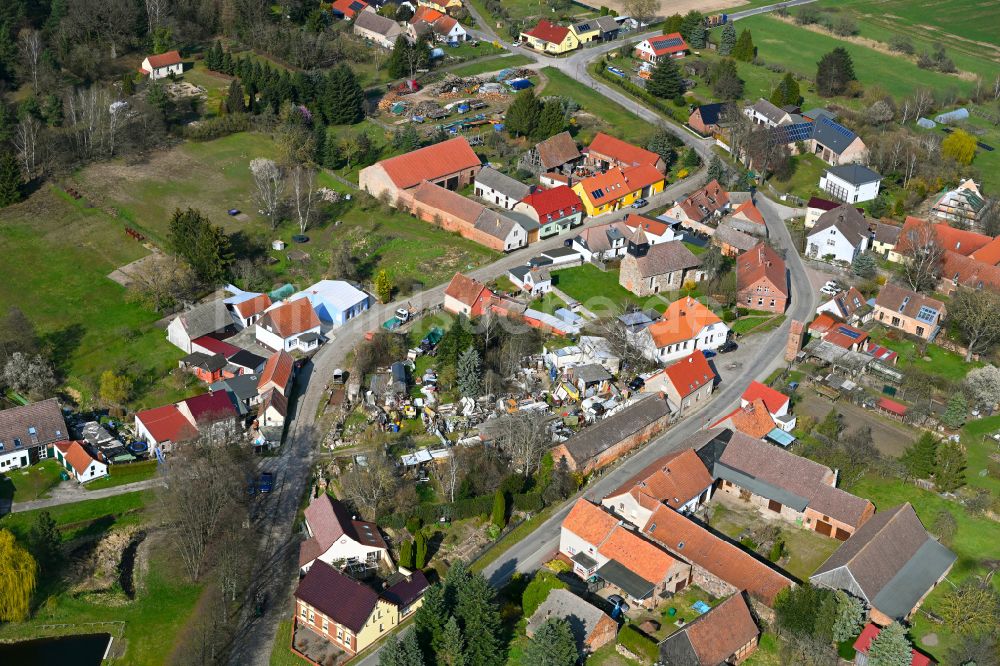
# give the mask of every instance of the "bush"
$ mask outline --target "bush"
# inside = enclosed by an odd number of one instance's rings
[[[915,51],[914,45],[906,36],[896,34],[891,37],[888,43],[890,50],[901,53],[912,55]]]
[[[192,140],[201,141],[213,140],[227,135],[249,130],[251,126],[251,120],[249,114],[229,114],[201,121],[196,124],[185,126],[184,131],[185,137]]]
[[[618,633],[617,642],[635,654],[646,660],[650,663],[655,663],[659,658],[659,652],[657,643],[630,624],[626,624]]]
[[[538,572],[527,586],[522,595],[522,610],[525,618],[529,618],[545,600],[553,589],[567,589],[568,585],[557,577],[555,573],[543,569]]]
[[[544,506],[543,499],[541,493],[526,493],[522,494],[515,494],[513,497],[513,505],[517,510],[532,513],[540,511]]]
[[[784,553],[784,543],[780,540],[775,540],[770,550],[768,559],[772,562],[776,562],[780,560]]]
[[[411,516],[406,522],[406,528],[411,534],[415,535],[421,528],[423,524],[423,520],[418,516]]]
[[[739,317],[747,316],[750,312],[749,308],[739,307],[737,309],[737,313]]]
[[[687,106],[687,101],[683,95],[679,95],[674,97],[672,101],[675,106],[682,108]]]

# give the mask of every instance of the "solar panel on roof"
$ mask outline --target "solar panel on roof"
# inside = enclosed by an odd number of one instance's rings
[[[830,118],[823,117],[819,121],[830,127],[845,137],[849,138],[854,136],[854,132],[843,126],[829,119]]]
[[[859,339],[863,333],[844,327],[839,327],[838,332],[854,340]]]
[[[669,38],[667,39],[659,39],[652,42],[653,46],[658,49],[661,48],[667,48],[677,46],[683,43],[683,40],[679,38]]]
[[[928,306],[922,306],[916,316],[917,319],[926,323],[933,324],[938,314],[937,310]]]

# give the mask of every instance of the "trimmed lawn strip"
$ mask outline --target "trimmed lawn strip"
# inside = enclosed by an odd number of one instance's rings
[[[26,538],[38,515],[43,511],[49,512],[62,534],[63,541],[68,541],[83,535],[94,533],[98,528],[106,529],[109,524],[124,524],[140,522],[141,514],[145,507],[154,497],[153,491],[143,490],[110,497],[82,501],[23,512],[7,514],[0,519],[0,528],[10,529],[20,539]]]
[[[642,146],[653,133],[653,127],[631,112],[594,90],[586,87],[553,67],[545,67],[540,72],[549,80],[540,94],[547,96],[563,96],[573,99],[585,110],[601,121],[602,130],[628,140],[634,144]]]
[[[110,465],[109,470],[110,476],[90,482],[83,487],[88,490],[95,490],[123,485],[152,478],[157,474],[158,462],[153,459],[145,461],[132,463]]]
[[[270,666],[305,666],[311,663],[291,651],[290,647],[291,643],[293,621],[290,619],[280,621],[269,661]]]
[[[984,363],[976,362],[966,363],[962,356],[933,344],[928,344],[922,356],[918,354],[916,343],[908,339],[902,339],[896,340],[890,339],[888,330],[883,327],[875,325],[870,332],[870,336],[876,343],[893,350],[899,354],[899,365],[901,369],[913,368],[933,375],[937,375],[955,381],[964,378],[968,371],[976,367],[981,367]],[[929,360],[924,360],[925,355]]]
[[[7,499],[18,502],[26,502],[47,496],[49,490],[60,483],[62,473],[64,468],[54,459],[48,459],[27,467],[11,470],[0,475],[0,498]]]
[[[802,154],[791,158],[794,167],[790,178],[786,181],[780,181],[772,178],[771,183],[777,189],[807,200],[812,196],[819,193],[819,181],[824,171],[830,167],[812,153]]]

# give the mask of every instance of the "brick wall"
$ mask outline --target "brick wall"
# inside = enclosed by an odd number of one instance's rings
[[[570,469],[587,474],[600,469],[610,464],[625,454],[637,448],[665,430],[669,422],[669,415],[665,415],[639,431],[611,446],[589,460],[574,460],[563,442],[552,448],[553,459],[557,461],[565,455]]]
[[[737,300],[739,306],[754,310],[763,310],[778,313],[784,312],[787,304],[787,297],[772,289],[769,281],[762,279],[739,290]],[[769,305],[773,298],[774,306]]]
[[[399,208],[407,210],[417,218],[441,227],[448,231],[457,233],[463,237],[497,251],[504,251],[504,241],[477,230],[472,223],[435,208],[430,207],[413,199],[407,191],[399,194]]]
[[[701,567],[693,563],[692,568],[692,583],[698,586],[710,594],[716,597],[726,597],[739,591],[736,587]]]

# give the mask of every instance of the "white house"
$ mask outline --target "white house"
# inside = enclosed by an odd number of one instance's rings
[[[183,74],[183,62],[178,51],[174,50],[161,54],[148,56],[143,60],[140,71],[144,74],[148,75],[151,80],[155,80],[165,78],[172,74],[179,76]]]
[[[486,166],[477,173],[474,183],[475,196],[491,204],[510,210],[531,193],[531,187],[498,171],[490,166]]]
[[[252,326],[273,303],[269,295],[242,291],[234,296],[225,299],[226,306],[230,311],[238,329],[242,329]]]
[[[279,391],[274,387],[260,396],[258,416],[261,427],[280,427],[284,425],[287,414],[287,398]]]
[[[333,566],[353,565],[373,568],[382,563],[393,566],[387,546],[375,524],[358,520],[352,516],[344,505],[326,493],[322,493],[319,497],[313,499],[305,511],[306,529],[310,537],[300,545],[299,566],[305,573],[317,558]]]
[[[602,500],[604,506],[636,526],[645,526],[655,509],[665,503],[678,512],[687,513],[695,511],[711,498],[714,479],[693,448],[686,448],[657,459]]]
[[[108,475],[108,466],[101,455],[94,456],[78,441],[65,441],[55,443],[55,457],[72,476],[80,483],[88,482]]]
[[[321,322],[308,298],[299,298],[281,303],[266,311],[256,324],[255,332],[256,340],[267,348],[277,351],[291,351],[295,349],[310,351],[317,348],[321,337]]]
[[[857,203],[875,199],[878,194],[882,177],[877,173],[866,167],[859,164],[851,163],[831,167],[826,169],[819,182],[820,189],[826,192],[840,201],[848,203]]]
[[[863,214],[851,205],[844,204],[821,215],[812,229],[808,233],[806,245],[806,256],[810,258],[851,263],[855,257],[867,249],[870,241],[869,225]]]
[[[694,299],[686,297],[673,302],[664,312],[660,319],[632,335],[636,344],[650,360],[661,363],[666,363],[688,356],[697,350],[715,350],[727,341],[730,331],[729,327],[705,305]]]
[[[792,118],[790,114],[767,100],[760,98],[755,104],[746,106],[744,112],[755,124],[770,127],[776,127],[780,125],[788,124],[792,122]]]
[[[529,293],[533,296],[537,296],[545,293],[551,290],[552,286],[551,276],[548,270],[544,268],[540,268],[524,265],[510,269],[508,273],[508,277],[514,285]]]
[[[364,11],[357,15],[353,24],[353,32],[357,35],[387,49],[392,49],[397,38],[403,33],[403,29],[396,21],[382,16],[374,12]]]
[[[332,325],[342,325],[352,318],[369,309],[372,299],[369,294],[355,287],[348,282],[340,280],[321,280],[306,289],[296,293],[289,297],[289,301],[306,298],[323,324]]]
[[[197,305],[188,310],[177,315],[167,327],[167,340],[190,355],[194,350],[192,341],[203,336],[218,332],[233,327],[233,319],[223,300],[218,299]]]
[[[68,431],[59,403],[55,397],[45,400],[0,411],[0,473],[31,465],[47,456],[47,446],[66,439]]]
[[[658,219],[652,219],[639,215],[630,213],[622,220],[584,228],[572,241],[572,249],[581,254],[584,261],[590,261],[595,258],[599,260],[607,260],[626,255],[628,245],[628,240],[641,228],[650,246],[675,240],[680,236],[675,233],[671,224]]]

